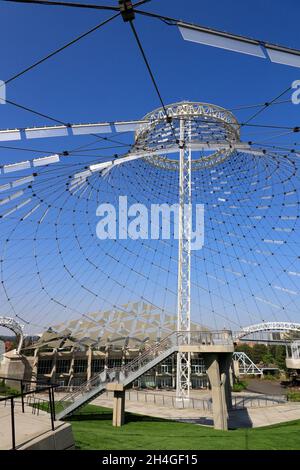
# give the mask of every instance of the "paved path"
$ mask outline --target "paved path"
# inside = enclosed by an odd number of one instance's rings
[[[287,389],[281,386],[279,382],[275,381],[270,381],[263,379],[245,379],[248,383],[247,390],[253,392],[266,394],[273,395],[284,395],[287,393]]]
[[[16,446],[22,445],[38,437],[47,433],[51,430],[51,424],[50,415],[44,411],[40,410],[38,415],[32,413],[32,407],[25,405],[25,413],[22,413],[21,407],[21,403],[17,402],[15,406],[15,419],[16,441]],[[0,450],[7,450],[12,448],[11,411],[10,405],[4,406],[4,402],[0,402]],[[65,426],[65,423],[56,421],[55,424],[55,429]]]

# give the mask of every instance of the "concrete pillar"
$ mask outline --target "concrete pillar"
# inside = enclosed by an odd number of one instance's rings
[[[113,391],[114,395],[113,406],[113,416],[112,425],[118,427],[122,426],[124,424],[125,420],[125,390],[122,384],[113,383],[109,383],[108,385],[107,383],[107,391]]]
[[[38,364],[39,358],[38,354],[39,352],[39,348],[36,348],[34,352],[34,359],[33,361],[32,372],[30,380],[35,381],[37,380],[38,372]]]
[[[232,354],[230,353],[221,353],[223,354],[219,354],[219,364],[221,377],[221,381],[224,387],[225,395],[227,410],[231,410],[232,408],[232,396],[231,391],[230,374],[230,370],[232,359]]]
[[[109,346],[106,346],[105,349],[104,367],[106,370],[108,367],[109,351]]]
[[[238,360],[234,360],[232,361],[233,367],[233,374],[235,379],[238,379],[240,375],[239,370],[239,364]]]
[[[2,376],[10,378],[5,380],[5,384],[9,387],[13,388],[20,391],[20,382],[13,380],[14,379],[25,379],[25,362],[20,354],[15,354],[15,352],[10,351],[4,354],[1,365],[1,373],[4,375]]]
[[[72,353],[71,361],[70,362],[69,375],[68,386],[70,386],[72,382],[74,376],[74,372],[75,354],[75,348],[73,347],[71,351]]]
[[[50,382],[53,383],[55,382],[56,367],[57,357],[57,349],[54,349],[52,359],[52,367],[50,377]]]
[[[92,375],[92,364],[93,352],[91,347],[88,348],[87,359],[87,375],[86,379],[87,381],[91,379]]]
[[[229,376],[231,389],[232,389],[234,382],[233,367],[232,363],[229,370]]]
[[[228,429],[228,418],[226,400],[225,391],[225,387],[222,381],[219,363],[219,355],[216,353],[210,353],[204,355],[205,364],[211,387],[212,401],[213,411],[214,427],[215,429],[226,430]]]

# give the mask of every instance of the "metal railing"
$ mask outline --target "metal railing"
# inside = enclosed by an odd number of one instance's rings
[[[18,379],[9,377],[0,377],[0,379],[5,384],[6,381],[11,382],[16,382],[19,386],[20,392],[17,391],[12,393],[11,390],[5,391],[0,396],[0,403],[6,406],[10,405],[11,415],[12,450],[16,450],[16,429],[15,408],[20,402],[22,413],[25,413],[25,405],[32,407],[32,414],[36,414],[39,415],[41,404],[46,412],[50,413],[51,428],[54,432],[55,411],[54,390],[57,386],[54,384],[47,384],[39,382],[22,379]],[[48,391],[48,400],[37,397],[35,395],[40,393],[44,393]]]
[[[102,387],[104,389],[107,382],[118,382],[122,381],[130,375],[131,373],[136,372],[157,357],[164,351],[168,350],[177,345],[179,340],[180,334],[176,332],[173,332],[161,341],[161,342],[146,350],[126,365],[115,368],[106,368],[99,374],[86,381],[74,391],[64,396],[58,403],[58,407],[60,410],[64,410],[81,397],[85,395],[93,389]]]
[[[169,395],[161,393],[136,390],[129,389],[131,390],[126,391],[126,400],[141,403],[155,404],[157,406],[163,406],[175,408],[181,407],[179,408],[200,409],[206,411],[212,411],[212,403],[211,399],[204,399],[191,397],[187,400],[183,398],[179,399],[175,394]],[[105,396],[109,399],[111,398],[111,392],[105,392]]]
[[[157,406],[165,406],[171,408],[178,408],[178,399],[175,394],[165,394],[157,392],[153,392],[136,390],[131,389],[126,391],[126,399],[133,402],[153,404]],[[287,403],[287,398],[283,395],[259,395],[232,396],[232,409],[242,409],[262,407]],[[180,403],[180,408],[197,409],[212,412],[212,398],[202,398],[190,397],[188,401],[182,399],[182,403]],[[105,391],[103,396],[108,399],[112,399],[112,392]]]
[[[287,403],[287,397],[284,395],[263,395],[259,394],[259,396],[255,396],[251,395],[247,396],[232,396],[232,409],[243,409],[250,408],[265,407],[273,405],[277,405]]]

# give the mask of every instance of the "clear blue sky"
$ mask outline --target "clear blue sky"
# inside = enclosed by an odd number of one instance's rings
[[[119,18],[7,86],[7,98],[63,121],[73,123],[137,119],[160,105],[129,26]],[[244,105],[261,103],[272,99],[289,86],[295,80],[300,79],[300,69],[274,64],[268,61],[183,41],[177,28],[149,18],[137,17],[135,23],[164,100],[166,104],[183,100],[211,102],[230,109]],[[66,8],[32,5],[8,4],[0,1],[1,22],[0,35],[1,50],[0,65],[0,79],[7,80],[13,75],[108,17],[111,13]],[[295,0],[280,1],[276,0],[216,0],[209,2],[194,0],[153,0],[142,9],[182,19],[210,27],[250,36],[300,49],[299,24],[300,4]],[[295,126],[300,126],[300,107],[289,103],[272,107],[260,115],[254,122],[258,123]],[[40,125],[48,125],[52,122],[8,105],[0,106],[0,129]],[[91,137],[86,136],[78,139],[47,139],[18,143],[14,146],[60,151],[90,141]],[[33,158],[40,155],[0,148],[0,160],[4,162]],[[247,130],[243,136],[247,140],[255,140],[261,133]],[[236,112],[241,121],[252,115],[253,110]],[[299,133],[278,141],[289,143],[299,141]],[[213,307],[207,301],[207,311],[213,308],[222,310],[216,294]],[[232,298],[227,307],[226,315],[231,316]],[[52,273],[44,259],[45,271],[50,278]],[[102,0],[103,3],[116,5],[117,1]],[[256,288],[260,281],[259,276],[253,281]],[[31,309],[33,300],[28,299],[27,308]],[[24,259],[20,255],[19,262],[25,266]],[[64,289],[63,280],[57,288]],[[84,274],[78,262],[78,272]],[[272,269],[265,270],[266,278]],[[100,264],[103,253],[98,253]],[[33,227],[29,237],[34,237]],[[241,319],[246,324],[250,319]],[[36,287],[38,293],[40,288],[37,282]],[[296,307],[292,312],[295,318]],[[70,262],[73,255],[70,251]],[[272,296],[272,291],[266,295]]]
[[[160,104],[151,84],[128,24],[118,19],[7,86],[7,98],[68,122],[79,122],[137,118]],[[300,69],[273,64],[268,61],[183,41],[177,28],[148,18],[138,17],[135,23],[159,85],[164,101],[168,103],[184,99],[211,102],[230,108],[240,105],[263,102],[274,97],[294,80],[300,78]],[[111,13],[34,5],[7,4],[0,1],[1,21],[0,38],[1,44],[0,79],[5,80],[26,66],[108,17]],[[278,0],[215,0],[211,3],[197,0],[153,0],[143,9],[209,26],[300,48],[299,25],[300,4],[295,0],[282,1]],[[44,120],[8,105],[0,107],[0,128],[48,123]],[[280,111],[264,113],[264,121],[279,120],[284,123],[288,120],[295,123],[300,113],[300,108],[289,106],[288,115],[281,116]],[[118,2],[104,0],[104,4],[114,4]]]

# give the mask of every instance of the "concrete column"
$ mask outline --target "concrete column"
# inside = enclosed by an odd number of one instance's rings
[[[107,391],[113,391],[114,395],[113,408],[113,416],[112,425],[118,427],[122,426],[125,422],[125,390],[122,384],[110,383],[108,384],[107,385]]]
[[[106,368],[107,370],[108,366],[109,350],[107,346],[106,345],[105,351],[105,355],[104,362],[105,360],[104,366],[105,370]]]
[[[234,382],[233,367],[232,363],[229,370],[229,376],[231,389],[232,389]]]
[[[37,380],[38,366],[38,362],[39,358],[38,354],[39,352],[39,348],[35,348],[37,349],[34,352],[34,359],[32,368],[32,372],[30,380]]]
[[[53,383],[55,382],[56,367],[57,357],[57,350],[56,348],[53,352],[52,363],[52,367],[50,377],[50,382]]]
[[[204,354],[204,359],[211,387],[212,401],[213,411],[214,427],[215,429],[226,430],[228,429],[228,425],[227,420],[228,419],[226,401],[225,391],[225,387],[222,382],[221,378],[221,374],[219,364],[219,355],[215,353]]]
[[[90,380],[92,376],[92,361],[93,355],[92,348],[90,347],[88,348],[87,361],[87,376],[86,380]]]
[[[227,410],[231,410],[232,408],[232,396],[231,391],[230,374],[230,370],[232,359],[232,354],[230,353],[221,353],[223,354],[219,354],[219,365],[221,377],[222,386],[224,387],[225,395]]]
[[[71,351],[72,353],[72,357],[70,362],[69,375],[68,386],[70,386],[73,378],[74,376],[74,371],[75,353],[75,348],[73,347]]]
[[[234,360],[232,361],[233,365],[233,374],[235,379],[239,378],[240,375],[239,370],[239,364],[238,360]]]

